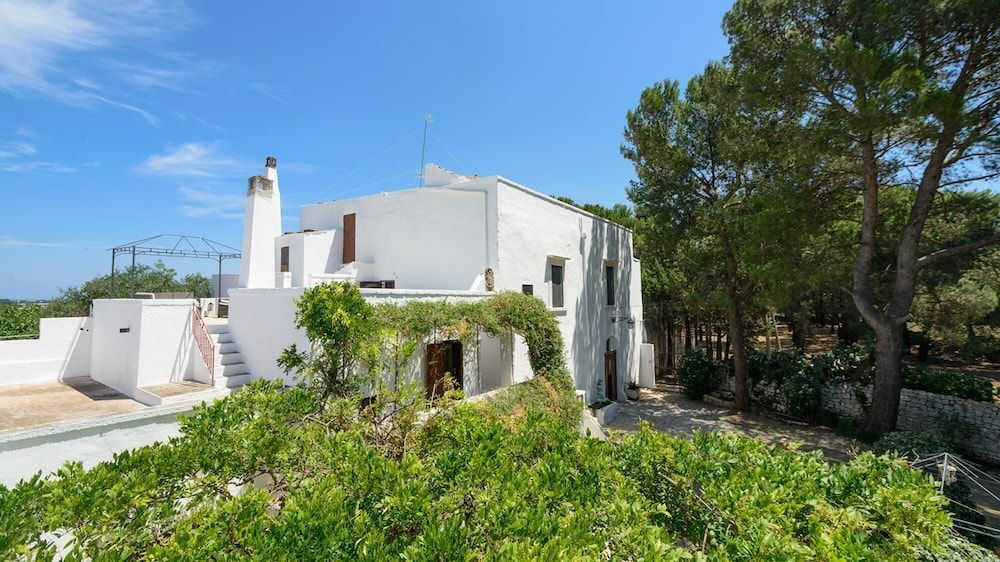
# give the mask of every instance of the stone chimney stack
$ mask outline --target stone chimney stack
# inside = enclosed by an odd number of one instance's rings
[[[239,284],[240,288],[274,288],[276,275],[275,258],[275,238],[282,235],[280,195],[277,172],[277,162],[275,157],[269,155],[266,159],[264,174],[249,178],[248,183]]]

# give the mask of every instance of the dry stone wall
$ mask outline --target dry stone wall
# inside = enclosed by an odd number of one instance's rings
[[[902,389],[897,426],[898,430],[926,432],[956,443],[980,459],[1000,464],[1000,404],[976,401],[911,389]],[[823,409],[841,416],[860,418],[864,416],[863,400],[865,405],[870,402],[871,388],[866,386],[839,383],[825,385],[821,392],[821,405]],[[786,408],[781,394],[771,387],[758,388],[751,394],[757,402],[779,412],[785,413]],[[716,395],[730,400],[734,392],[734,380],[727,376]]]

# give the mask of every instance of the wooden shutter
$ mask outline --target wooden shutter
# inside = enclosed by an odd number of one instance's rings
[[[344,236],[343,243],[343,251],[342,262],[345,264],[356,261],[355,245],[356,243],[356,213],[343,215]]]
[[[280,272],[289,272],[289,246],[285,246],[280,248]]]

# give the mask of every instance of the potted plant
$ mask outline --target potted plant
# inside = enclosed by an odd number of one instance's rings
[[[629,400],[638,400],[640,397],[640,387],[635,382],[630,382],[627,386],[626,391],[626,395]]]

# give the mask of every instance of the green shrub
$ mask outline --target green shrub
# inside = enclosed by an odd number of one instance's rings
[[[962,350],[962,355],[971,360],[987,359],[994,360],[1000,357],[1000,339],[989,335],[976,335],[968,338]]]
[[[834,382],[847,382],[854,381],[867,382],[870,378],[874,362],[874,358],[870,347],[857,344],[840,346],[830,353],[819,355],[813,358],[812,365],[817,377],[822,380]]]
[[[863,455],[846,465],[829,465],[818,452],[803,454],[736,435],[698,434],[688,441],[644,428],[617,443],[585,439],[576,431],[580,408],[572,395],[541,377],[482,402],[450,404],[426,415],[402,449],[389,454],[354,398],[335,399],[320,413],[317,395],[303,387],[282,389],[279,383],[258,382],[183,419],[179,438],[119,455],[86,471],[78,464],[66,465],[53,478],[29,480],[11,489],[0,487],[0,559],[50,558],[55,538],[70,539],[68,559],[297,560],[362,559],[557,560],[561,559],[662,560],[902,560],[925,556],[930,560],[980,551],[948,537],[949,521],[931,481],[890,458]],[[394,414],[377,424],[390,434],[397,429]]]
[[[950,395],[966,399],[987,402],[993,402],[995,391],[991,380],[964,373],[935,368],[930,368],[920,365],[916,366],[904,365],[903,370],[903,386],[906,388],[939,394]]]
[[[720,364],[713,360],[710,354],[700,347],[696,347],[684,351],[680,359],[677,372],[678,379],[686,396],[693,399],[700,399],[718,388],[722,380],[722,373]]]
[[[924,457],[943,452],[955,453],[954,449],[944,441],[932,435],[920,432],[897,431],[883,434],[873,445],[873,451],[877,454],[892,454],[909,458]]]
[[[40,328],[40,319],[45,313],[45,307],[37,304],[0,303],[0,338],[9,339],[29,339],[38,337]]]
[[[689,440],[651,431],[646,425],[637,434],[627,437],[614,451],[619,470],[638,483],[638,489],[652,501],[664,505],[667,514],[656,519],[669,530],[697,542],[706,541],[709,558],[721,560],[912,560],[922,551],[931,556],[948,556],[949,549],[940,545],[950,537],[950,520],[942,508],[944,501],[929,478],[898,461],[866,453],[845,464],[828,464],[819,452],[801,453],[735,434],[697,433]],[[968,544],[960,540],[955,548],[963,548]]]

